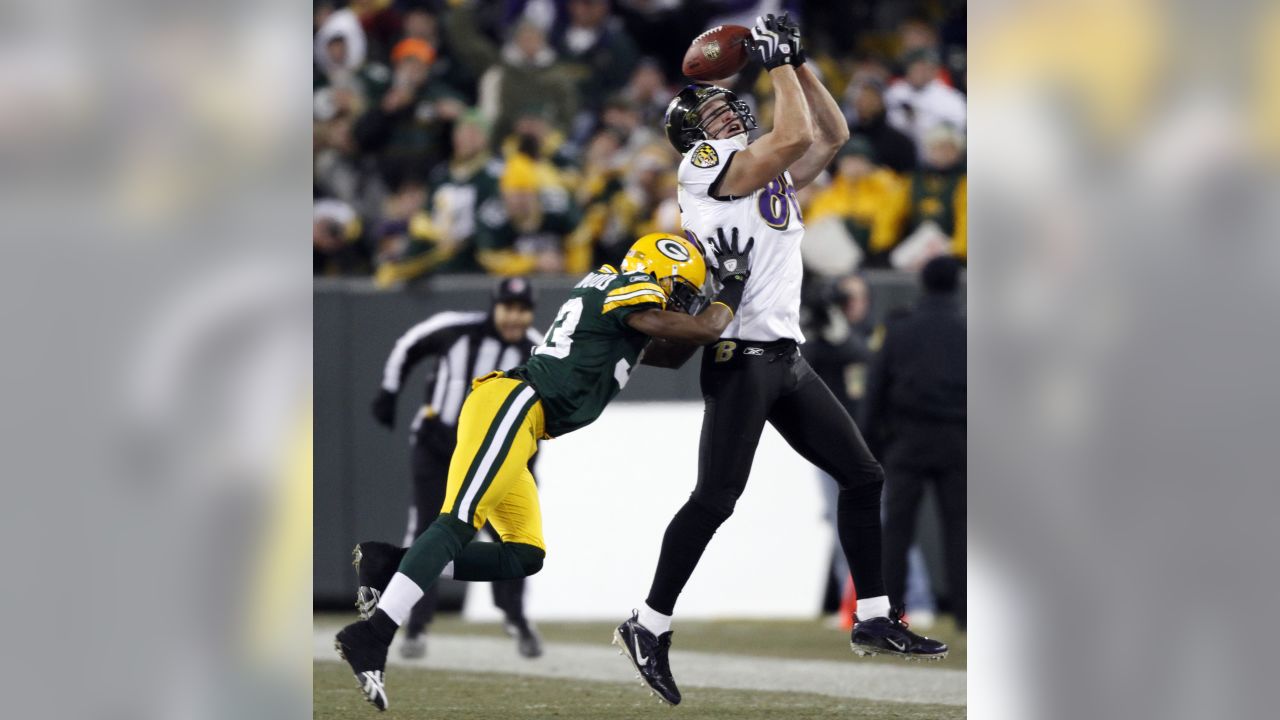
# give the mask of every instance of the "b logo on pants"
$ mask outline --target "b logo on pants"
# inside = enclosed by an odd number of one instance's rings
[[[735,342],[726,340],[720,342],[715,345],[715,363],[726,362],[732,359],[734,349],[737,347]]]

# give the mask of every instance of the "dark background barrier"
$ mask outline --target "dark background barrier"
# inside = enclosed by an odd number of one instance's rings
[[[350,606],[355,592],[355,578],[349,563],[351,548],[360,540],[381,540],[400,543],[405,531],[410,496],[408,438],[410,421],[423,399],[422,366],[409,377],[400,396],[396,430],[390,433],[373,421],[368,408],[380,385],[383,365],[396,339],[412,325],[439,311],[487,309],[494,279],[483,276],[442,276],[408,290],[393,292],[375,290],[368,280],[314,280],[314,477],[313,596],[316,606]],[[678,371],[645,368],[634,373],[617,402],[699,400],[696,357]],[[865,274],[873,296],[873,314],[878,321],[892,308],[909,305],[918,293],[914,276],[888,271]],[[533,281],[538,294],[535,327],[545,329],[578,277],[538,277]],[[926,532],[932,532],[932,521],[925,524]]]

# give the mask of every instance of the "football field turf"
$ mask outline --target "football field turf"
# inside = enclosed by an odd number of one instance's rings
[[[516,657],[513,644],[494,624],[469,624],[448,616],[435,623],[426,661],[401,662],[393,648],[387,675],[391,718],[648,718],[677,713],[688,720],[707,718],[964,718],[964,638],[945,626],[928,633],[952,643],[952,657],[940,663],[909,663],[897,658],[855,658],[848,648],[847,635],[815,621],[769,621],[681,622],[677,627],[672,662],[686,699],[677,709],[659,704],[634,677],[634,669],[608,645],[611,623],[550,623],[540,626],[548,647],[545,657],[531,661]],[[379,714],[364,702],[346,665],[332,651],[332,634],[348,616],[317,616],[314,676],[314,718],[373,716]]]

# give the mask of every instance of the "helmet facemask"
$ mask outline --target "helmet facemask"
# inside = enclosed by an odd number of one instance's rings
[[[657,283],[667,295],[670,309],[691,315],[695,315],[705,307],[707,301],[702,289],[683,277],[677,276],[658,278]]]

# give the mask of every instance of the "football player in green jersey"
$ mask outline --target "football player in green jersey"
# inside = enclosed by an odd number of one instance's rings
[[[362,619],[337,633],[336,648],[350,665],[367,700],[383,711],[388,706],[384,680],[386,654],[396,631],[429,586],[442,576],[471,581],[492,581],[532,575],[540,570],[545,554],[537,489],[527,466],[539,439],[550,439],[592,423],[626,383],[632,370],[651,339],[698,345],[714,342],[733,318],[746,284],[754,238],[740,244],[737,229],[720,230],[710,244],[718,261],[714,272],[722,289],[712,303],[701,309],[707,266],[698,247],[675,235],[649,234],[634,242],[618,269],[606,265],[579,281],[558,311],[555,320],[525,366],[476,378],[458,420],[458,441],[449,465],[447,494],[439,517],[406,551],[379,543],[362,543],[356,550]],[[487,521],[498,533],[501,543],[470,543]]]

